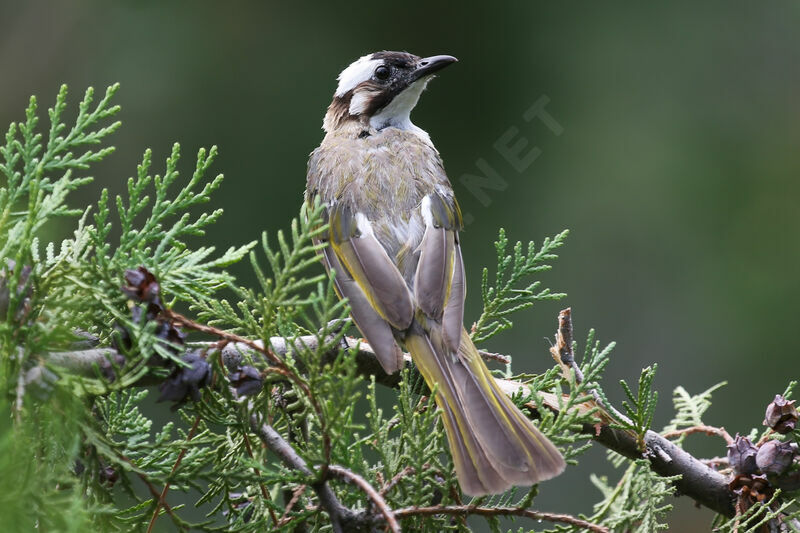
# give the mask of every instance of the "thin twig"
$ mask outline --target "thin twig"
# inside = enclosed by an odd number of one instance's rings
[[[242,432],[243,440],[244,441],[247,453],[250,459],[254,459],[254,456],[250,442],[250,440],[246,432]],[[269,496],[266,488],[263,482],[259,480],[259,485],[262,496],[264,500],[268,500]],[[273,509],[270,506],[269,511],[270,516],[274,523],[278,524],[278,520]],[[261,473],[259,468],[253,466],[254,473],[260,477]]]
[[[576,383],[579,384],[583,382],[584,378],[582,371],[575,361],[573,350],[573,328],[571,318],[571,308],[567,308],[559,312],[558,319],[559,325],[556,334],[555,344],[550,349],[551,354],[556,362],[561,366],[564,374],[568,374],[567,369],[573,369]]]
[[[154,485],[149,480],[145,474],[137,471],[136,466],[133,461],[124,455],[121,455],[120,458],[129,464],[134,467],[134,471],[136,471],[137,475],[145,485],[149,491],[176,523],[176,524],[180,524],[181,520],[173,513],[171,506],[162,498],[162,493],[158,492]]]
[[[211,345],[218,350],[220,367],[224,372],[226,368],[222,359],[222,351],[230,341],[226,339],[223,339]],[[254,459],[252,448],[247,432],[243,430],[242,435],[247,453],[250,459]],[[266,488],[263,482],[259,481],[260,492],[264,500],[268,500],[269,496]],[[278,524],[278,519],[271,506],[268,510],[273,523]],[[255,474],[260,477],[261,473],[257,467],[253,468]],[[205,356],[207,349],[203,351]]]
[[[416,471],[412,466],[407,466],[394,476],[392,478],[389,482],[385,483],[379,492],[383,496],[384,496],[405,477],[409,475],[413,475]]]
[[[392,511],[389,507],[381,494],[368,482],[360,475],[348,469],[338,465],[329,465],[329,472],[332,474],[356,485],[366,494],[384,517],[388,526],[393,533],[400,533],[401,529]]]
[[[307,487],[304,483],[294,490],[291,498],[287,504],[281,517],[276,523],[277,526],[281,527],[286,524],[292,520],[288,516],[291,511],[307,488]]]
[[[164,309],[165,316],[179,325],[200,332],[222,339],[229,342],[243,344],[253,350],[262,354],[273,364],[281,368],[285,367],[284,362],[269,350],[264,348],[263,344],[258,343],[249,339],[225,331],[220,329],[197,322],[191,319],[169,309]]]
[[[503,364],[509,364],[511,361],[511,357],[497,353],[491,352],[484,350],[479,349],[478,352],[481,357],[485,360],[490,361],[494,361],[499,362]]]
[[[561,368],[565,380],[570,381],[570,370],[572,370],[576,384],[581,384],[585,378],[581,369],[575,359],[573,351],[573,326],[570,307],[560,311],[558,317],[558,327],[555,338],[556,342],[550,349],[551,355]],[[613,406],[605,403],[596,389],[592,388],[588,389],[597,406],[601,407],[612,419],[632,424],[630,420]]]
[[[326,461],[322,466],[322,474],[330,461],[331,449],[331,444],[326,424],[326,418],[323,410],[316,396],[305,381],[288,367],[282,359],[264,345],[214,327],[199,323],[169,309],[165,309],[164,314],[173,321],[189,329],[208,334],[227,341],[244,344],[251,349],[264,355],[273,366],[283,375],[290,379],[307,397],[317,416],[323,443],[323,452]]]
[[[769,428],[761,438],[755,445],[757,448],[759,447],[768,441],[772,435],[773,435],[774,431],[773,429]]]
[[[20,365],[17,379],[16,396],[16,400],[14,404],[14,414],[16,424],[21,424],[21,414],[24,406],[25,386],[25,377],[24,365]],[[22,357],[21,350],[18,350],[19,360],[22,361]]]
[[[415,516],[444,514],[462,516],[476,515],[487,516],[518,516],[530,518],[536,520],[543,520],[555,523],[565,523],[598,533],[610,533],[607,528],[567,514],[534,511],[529,509],[512,507],[482,507],[467,505],[455,506],[408,507],[395,510],[394,515],[400,519]]]
[[[713,468],[719,466],[727,466],[729,463],[727,457],[721,457],[717,456],[719,457],[715,457],[707,459],[700,459],[700,461],[708,466]]]
[[[159,515],[159,511],[162,503],[166,501],[166,497],[170,487],[169,480],[173,477],[180,465],[188,447],[181,448],[181,450],[172,469],[159,498],[147,529],[147,533],[151,533],[152,530]],[[187,442],[191,440],[200,423],[201,418],[198,414],[187,437]]]
[[[165,511],[173,520],[177,524],[181,523],[180,519],[176,516],[167,502],[161,499],[161,493],[155,487],[148,479],[145,475],[141,473],[137,473],[138,477],[145,485],[155,500],[159,502],[161,506]]]
[[[685,435],[697,433],[703,433],[709,435],[719,436],[725,440],[727,445],[733,443],[733,439],[730,435],[724,428],[705,425],[696,425],[698,426],[693,426],[663,433],[662,436],[665,438],[670,439]]]
[[[283,463],[287,466],[309,476],[314,474],[305,461],[301,458],[286,440],[270,425],[262,424],[256,415],[252,415],[250,420],[251,428],[267,447],[280,458]],[[349,523],[355,523],[357,519],[354,512],[341,504],[336,496],[324,480],[315,482],[310,485],[317,495],[321,506],[330,517],[332,529],[336,533],[342,533],[349,530],[344,527]]]

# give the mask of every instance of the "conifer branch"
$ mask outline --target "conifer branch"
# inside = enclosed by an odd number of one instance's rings
[[[402,371],[387,376],[367,341],[344,336],[348,305],[337,298],[331,277],[307,271],[325,245],[318,237],[328,230],[322,204],[305,204],[288,231],[217,254],[212,247],[192,244],[222,214],[220,209],[198,212],[221,184],[222,174],[206,179],[217,148],[199,150],[189,179],[180,180],[180,148],[175,144],[161,174],[155,174],[149,149],[123,194],[112,199],[105,188],[93,208],[72,209],[66,202],[69,193],[90,183],[88,168],[114,150],[101,144],[116,129],[113,85],[95,105],[91,88],[79,104],[74,125],[63,123],[67,92],[63,87],[49,113],[50,130],[39,134],[36,99],[32,99],[22,122],[11,124],[0,147],[0,407],[14,414],[0,425],[0,480],[26,479],[26,484],[6,485],[0,514],[17,517],[29,529],[151,530],[164,510],[179,530],[371,531],[407,527],[428,531],[467,526],[466,517],[480,515],[498,532],[500,515],[556,521],[558,530],[663,530],[670,497],[679,492],[717,512],[715,527],[721,532],[797,526],[800,508],[791,492],[800,489],[798,413],[790,397],[794,382],[767,407],[763,430],[735,438],[702,420],[718,384],[696,395],[678,386],[673,392],[674,418],[660,433],[650,429],[657,400],[654,365],[643,370],[636,388],[621,383],[627,398],[619,412],[608,400],[600,384],[614,343],[602,348],[590,330],[580,366],[576,359],[570,310],[562,310],[552,355],[558,365],[541,374],[496,380],[501,388],[561,450],[570,464],[594,441],[608,448],[610,463],[627,465],[618,483],[591,476],[603,496],[590,518],[532,511],[536,487],[463,503],[434,399],[408,355]],[[535,244],[510,243],[502,229],[495,244],[496,269],[483,271],[481,290],[483,309],[470,334],[479,344],[512,326],[511,316],[541,301],[559,298],[536,279],[554,261],[567,232]],[[727,458],[697,459],[681,448],[685,437],[700,432],[729,442]],[[173,401],[183,421],[170,421],[157,431],[142,402],[152,384],[159,384],[159,401]],[[204,521],[189,523],[167,499],[168,492],[200,490],[195,506],[209,510]],[[72,236],[57,245],[42,228],[56,217],[78,216]],[[228,266],[248,256],[258,283],[238,288]],[[398,389],[392,414],[385,416],[374,384]],[[482,358],[510,366],[510,357],[481,350]],[[359,415],[360,396],[369,403],[365,424]],[[120,506],[119,489],[133,498],[129,508]],[[190,329],[211,342],[186,342]],[[193,318],[173,311],[187,305]],[[138,475],[148,490],[133,486]]]
[[[648,430],[643,437],[644,451],[640,448],[635,433],[611,426],[607,423],[594,425],[588,424],[583,427],[583,432],[605,447],[625,457],[632,459],[648,458],[653,471],[663,476],[681,475],[681,479],[675,482],[676,488],[683,494],[714,511],[728,517],[734,516],[733,496],[728,486],[726,478],[658,433]],[[343,337],[343,343],[349,348],[359,347],[356,354],[357,372],[363,376],[374,376],[375,382],[395,389],[400,381],[400,373],[388,375],[381,367],[371,347],[364,341],[351,337]],[[99,349],[57,353],[47,357],[53,361],[76,370],[90,370],[93,365],[103,365],[105,357],[114,353],[111,349],[100,350]],[[280,357],[300,348],[314,350],[320,345],[320,337],[315,335],[297,337],[293,343],[282,337],[272,337],[269,342],[273,357]],[[222,349],[223,357],[242,357],[243,353],[255,350],[263,354],[265,350],[261,341],[245,341],[237,339]],[[526,389],[523,383],[511,380],[499,380],[500,387],[510,396]],[[543,394],[545,408],[556,413],[560,408],[558,397]],[[332,361],[339,353],[339,349],[324,353],[323,364]],[[414,368],[409,355],[404,353],[405,367]]]

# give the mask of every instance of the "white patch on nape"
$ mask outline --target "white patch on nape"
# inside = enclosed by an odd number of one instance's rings
[[[353,89],[359,84],[370,79],[373,75],[374,71],[378,66],[383,64],[383,59],[371,59],[373,54],[369,54],[358,59],[341,72],[337,78],[339,82],[335,95],[338,97],[342,96],[349,91]]]
[[[417,104],[421,94],[424,90],[430,80],[430,76],[426,76],[410,85],[399,94],[386,106],[370,118],[370,126],[378,130],[388,127],[394,127],[400,129],[408,130],[427,135],[424,131],[418,128],[411,123],[410,116],[411,112]]]

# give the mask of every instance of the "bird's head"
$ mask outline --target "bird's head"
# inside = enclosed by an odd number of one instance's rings
[[[420,95],[435,73],[457,60],[454,56],[440,55],[422,58],[405,52],[382,51],[363,56],[344,69],[338,77],[339,83],[332,102],[325,117],[323,128],[326,132],[330,132],[349,122],[354,120],[379,130],[390,126],[401,128],[413,128],[410,119],[410,113],[417,103]]]

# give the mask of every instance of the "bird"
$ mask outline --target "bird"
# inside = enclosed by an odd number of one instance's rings
[[[327,229],[319,237],[321,259],[327,271],[333,271],[334,287],[339,296],[348,300],[352,319],[388,374],[399,371],[404,364],[403,346],[435,395],[461,490],[469,496],[503,493],[513,486],[529,486],[561,474],[566,463],[556,446],[534,426],[499,388],[463,325],[466,284],[459,231],[463,228],[462,216],[442,160],[428,133],[411,123],[410,115],[433,76],[458,60],[449,54],[421,57],[406,52],[382,51],[362,56],[338,74],[338,84],[323,121],[324,139],[309,156],[305,200],[319,203]]]

